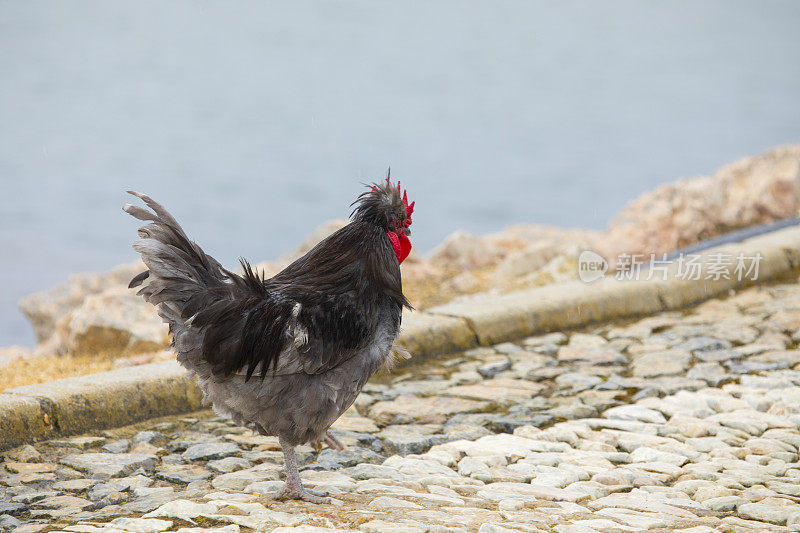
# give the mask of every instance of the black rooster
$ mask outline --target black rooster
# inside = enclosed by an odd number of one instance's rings
[[[264,279],[242,258],[243,276],[227,270],[188,238],[178,223],[163,207],[145,195],[131,191],[153,211],[128,204],[123,209],[136,218],[151,222],[139,229],[139,239],[133,246],[149,269],[136,276],[129,285],[153,305],[169,327],[178,361],[196,376],[205,398],[218,414],[229,416],[238,424],[253,426],[260,434],[278,436],[285,458],[286,483],[279,496],[321,503],[329,500],[302,487],[293,448],[300,444],[325,442],[334,449],[345,448],[327,429],[353,402],[368,379],[379,369],[393,365],[395,355],[409,356],[393,344],[399,333],[402,307],[411,307],[402,292],[400,264],[410,252],[409,229],[414,204],[388,180],[372,186],[357,198],[350,222],[272,278]]]

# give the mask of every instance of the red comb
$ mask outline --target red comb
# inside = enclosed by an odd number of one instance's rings
[[[407,191],[403,190],[402,193],[402,200],[406,210],[406,220],[404,226],[409,227],[412,223],[411,216],[414,209],[415,201],[409,205],[407,195]],[[397,185],[398,193],[399,195],[401,191],[401,186],[399,180]]]

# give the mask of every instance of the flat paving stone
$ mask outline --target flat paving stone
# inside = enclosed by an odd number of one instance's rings
[[[83,454],[74,454],[61,458],[60,463],[98,478],[118,477],[129,474],[141,468],[147,471],[153,471],[158,457],[153,455],[126,453],[115,454],[111,453],[85,453]]]
[[[241,453],[241,449],[234,443],[200,443],[188,447],[182,454],[183,458],[190,461],[204,461],[216,459],[220,459]]]

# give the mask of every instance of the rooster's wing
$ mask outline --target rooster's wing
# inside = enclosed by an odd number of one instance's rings
[[[317,284],[301,260],[271,280],[262,279],[243,259],[244,275],[239,275],[226,269],[188,238],[176,220],[159,204],[144,194],[130,192],[144,201],[151,210],[128,204],[123,209],[138,219],[151,222],[139,229],[140,238],[134,245],[148,269],[131,280],[131,287],[141,286],[138,294],[154,305],[173,333],[173,345],[180,356],[200,356],[212,366],[214,373],[225,375],[236,373],[265,376],[304,372],[311,374],[323,372],[350,358],[366,344],[376,327],[374,316],[359,298],[360,292],[345,285],[342,290],[330,291],[331,278],[320,277]],[[349,253],[343,252],[338,258],[343,265],[330,265],[340,280],[358,280],[368,266],[363,259],[347,260]],[[297,283],[292,283],[292,272],[298,275]]]

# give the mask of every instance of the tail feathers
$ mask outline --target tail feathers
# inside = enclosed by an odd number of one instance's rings
[[[223,268],[216,260],[204,253],[200,247],[189,239],[175,218],[162,206],[144,194],[127,191],[143,200],[150,210],[129,203],[122,208],[137,219],[150,222],[139,229],[139,240],[134,243],[133,248],[140,253],[145,264],[149,270],[141,273],[131,280],[129,288],[140,287],[138,294],[157,307],[159,313],[173,330],[177,327],[183,328],[185,321],[209,303],[229,294],[236,277]]]
[[[147,221],[148,220],[168,225],[179,233],[184,239],[188,240],[185,234],[179,224],[165,208],[148,196],[138,192],[130,190],[126,192],[141,199],[146,205],[152,209],[152,213],[140,207],[131,204],[127,204],[122,208],[128,213],[141,220]]]
[[[133,278],[129,283],[128,288],[131,289],[140,286],[143,282],[145,280],[149,277],[149,271],[144,271]]]

